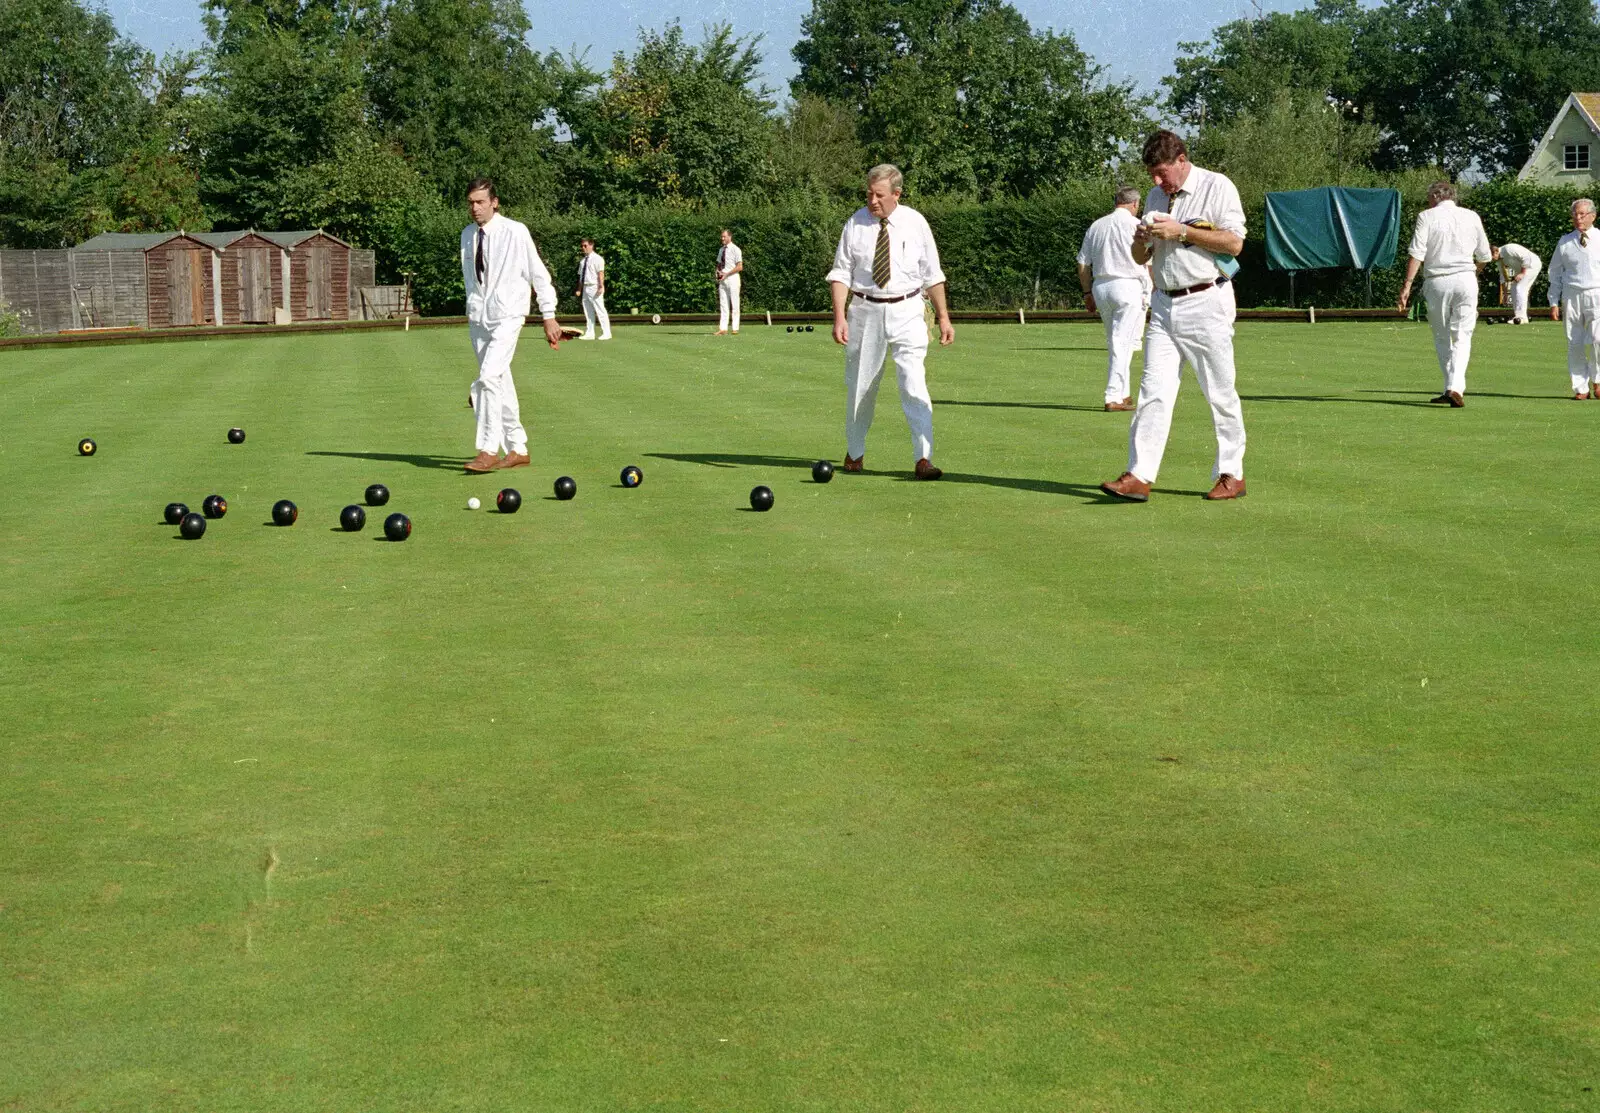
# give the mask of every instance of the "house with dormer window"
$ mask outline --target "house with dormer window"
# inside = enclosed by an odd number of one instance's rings
[[[1540,185],[1583,187],[1600,178],[1600,93],[1574,93],[1565,101],[1548,129],[1519,173],[1518,180]]]

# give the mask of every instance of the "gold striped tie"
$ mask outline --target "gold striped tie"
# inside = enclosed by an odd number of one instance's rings
[[[890,250],[889,234],[887,228],[887,217],[880,219],[872,270],[873,283],[881,290],[886,289],[891,279]]]

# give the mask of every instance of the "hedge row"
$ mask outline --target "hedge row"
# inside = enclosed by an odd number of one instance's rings
[[[613,313],[710,312],[716,308],[714,269],[720,229],[728,226],[745,253],[744,312],[826,310],[830,299],[824,279],[848,208],[818,205],[697,211],[641,209],[606,218],[539,215],[528,220],[540,250],[555,275],[563,313],[580,311],[574,291],[581,238],[592,235],[608,264],[608,305]],[[964,309],[1077,308],[1082,305],[1076,274],[1076,253],[1088,224],[1110,209],[1111,184],[1086,181],[1047,195],[983,204],[933,200],[917,206],[931,222],[948,276],[951,306]],[[413,214],[383,256],[390,281],[402,271],[413,272],[418,306],[426,313],[461,312],[463,294],[456,251],[464,213],[442,208]],[[1492,243],[1519,242],[1548,257],[1557,239],[1570,228],[1568,208],[1576,193],[1499,180],[1468,191],[1462,202],[1482,213]],[[1260,203],[1246,206],[1250,227],[1236,289],[1241,307],[1289,305],[1289,276],[1266,268]],[[1364,303],[1366,275],[1348,271],[1311,271],[1296,276],[1293,301],[1299,306],[1356,307]],[[1403,278],[1406,248],[1423,197],[1410,192],[1402,197],[1402,230],[1396,265],[1372,273],[1372,304],[1393,305]],[[1485,304],[1496,301],[1497,284],[1492,266],[1483,275]],[[1534,290],[1535,304],[1543,304],[1544,278]]]

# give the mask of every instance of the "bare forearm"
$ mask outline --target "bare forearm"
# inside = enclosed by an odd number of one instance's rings
[[[1091,267],[1083,264],[1078,264],[1078,275],[1080,288],[1083,293],[1088,294],[1091,290],[1093,282],[1093,272]]]
[[[1192,245],[1215,253],[1236,256],[1242,251],[1244,241],[1240,235],[1220,229],[1206,229],[1190,227],[1186,233],[1186,242]]]
[[[843,321],[845,314],[846,301],[848,294],[848,288],[844,283],[834,282],[830,283],[833,313],[836,321]]]
[[[948,320],[948,309],[946,295],[946,286],[943,282],[928,288],[927,293],[934,306],[936,317],[941,320]]]

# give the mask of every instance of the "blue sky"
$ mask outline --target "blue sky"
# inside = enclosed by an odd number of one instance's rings
[[[768,83],[783,92],[795,68],[789,54],[811,0],[704,0],[699,5],[682,0],[624,0],[612,5],[588,0],[525,0],[533,25],[532,39],[538,49],[588,47],[590,64],[605,64],[617,49],[631,49],[639,27],[659,27],[675,17],[697,38],[700,27],[711,22],[730,21],[739,34],[764,33],[765,73]],[[1180,4],[1150,0],[1012,0],[1035,28],[1072,32],[1081,46],[1118,78],[1135,80],[1144,91],[1159,92],[1159,80],[1170,72],[1179,41],[1206,38],[1216,25],[1262,10],[1291,10],[1303,4],[1266,0],[1259,6],[1244,0],[1194,0]],[[157,52],[197,46],[203,41],[198,0],[103,0],[122,32]]]

